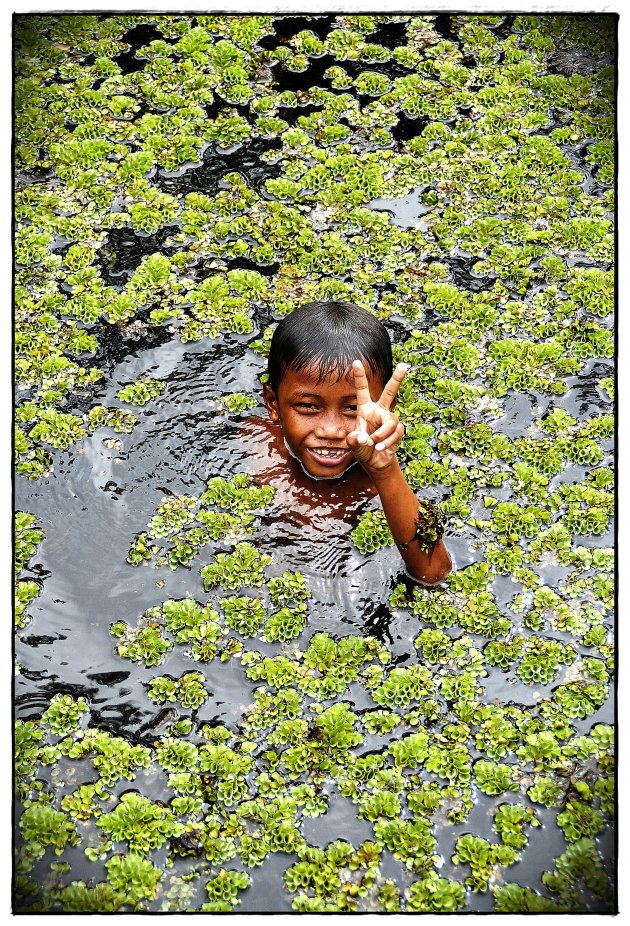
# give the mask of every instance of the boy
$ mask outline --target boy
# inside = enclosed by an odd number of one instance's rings
[[[280,322],[273,334],[268,361],[268,381],[262,389],[272,428],[276,429],[276,446],[289,464],[291,456],[302,468],[301,480],[293,463],[293,478],[317,491],[316,480],[333,480],[323,495],[349,504],[358,493],[378,494],[392,535],[410,576],[422,584],[435,584],[448,576],[452,562],[441,538],[442,528],[436,511],[429,503],[419,502],[407,483],[396,458],[396,449],[405,431],[392,407],[408,367],[401,363],[393,370],[391,343],[385,327],[368,311],[344,301],[304,304]]]

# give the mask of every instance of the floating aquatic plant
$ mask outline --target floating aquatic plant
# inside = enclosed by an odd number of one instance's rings
[[[54,846],[56,855],[61,855],[66,845],[76,845],[79,841],[79,837],[76,831],[63,812],[56,811],[47,803],[40,801],[35,801],[25,809],[20,819],[20,829],[25,840],[29,843],[31,850],[36,857],[44,855],[47,846]]]
[[[417,621],[414,659],[404,663],[375,638],[315,633],[301,649],[297,638],[318,611],[299,572],[274,576],[251,535],[271,493],[246,479],[211,479],[203,495],[165,498],[129,550],[128,561],[186,568],[202,553],[205,599],[173,598],[111,626],[118,655],[139,662],[150,701],[176,711],[150,748],[90,727],[85,699],[53,694],[43,717],[15,725],[21,844],[16,865],[16,898],[24,911],[75,912],[200,909],[228,913],[250,881],[246,873],[220,867],[231,861],[258,867],[270,853],[295,852],[284,879],[296,912],[451,912],[475,905],[464,879],[475,892],[491,887],[498,912],[576,912],[612,903],[594,839],[611,818],[613,760],[610,727],[585,723],[606,701],[614,667],[609,625],[613,605],[612,550],[588,545],[583,536],[605,537],[614,511],[610,459],[613,417],[575,410],[566,397],[576,379],[597,376],[597,397],[612,400],[613,221],[613,69],[605,66],[612,20],[605,16],[347,15],[308,18],[276,44],[277,16],[24,16],[16,22],[16,458],[18,475],[37,481],[102,426],[128,434],[136,419],[127,409],[104,406],[98,385],[111,324],[123,343],[136,329],[189,341],[228,336],[265,355],[276,319],[309,299],[349,298],[385,319],[395,336],[395,359],[412,363],[397,403],[406,431],[400,455],[412,488],[438,487],[451,530],[473,555],[442,590],[395,587],[389,600],[397,621]],[[237,658],[256,689],[238,730],[195,721],[208,685],[197,671],[171,677],[150,672],[178,648],[199,663]],[[570,846],[541,877],[542,889],[502,882],[536,821],[532,807],[506,802],[519,787],[542,814],[555,814]],[[332,782],[373,825],[375,843],[309,846],[299,830],[304,817],[326,814],[326,789]],[[456,841],[453,881],[440,876],[436,858],[443,826],[467,821],[473,793],[499,797],[493,823],[501,844],[468,834]],[[16,520],[16,618],[23,627],[42,577],[28,567],[42,538],[41,527],[25,514]],[[72,881],[67,862],[48,866],[47,850],[72,848],[76,834],[108,880]],[[530,710],[492,699],[490,665],[542,691]],[[111,790],[148,767],[174,795],[165,806],[149,797]],[[423,206],[415,227],[404,228],[372,202],[414,194]],[[370,510],[355,529],[355,545],[365,554],[391,542],[377,512]],[[527,432],[508,432],[506,396],[537,405]],[[384,847],[415,873],[405,889],[377,871]],[[324,86],[280,90],[324,54]],[[234,392],[218,398],[214,408],[237,416],[257,400]],[[242,166],[219,168],[203,192],[189,191],[188,178],[219,163],[217,157]],[[131,384],[118,399],[163,402],[163,393]],[[127,239],[152,252],[121,274]],[[83,783],[60,781],[60,759],[85,768]],[[584,73],[564,74],[561,49],[586,62]],[[86,835],[87,822],[104,836],[99,846]],[[506,612],[503,582],[517,584]],[[540,578],[561,565],[567,579]],[[580,779],[576,762],[598,771]],[[150,31],[131,46],[134,26]],[[355,688],[370,700],[353,708]]]
[[[127,901],[125,894],[118,891],[105,882],[100,882],[89,888],[84,881],[73,881],[71,884],[57,891],[51,892],[52,910],[60,905],[63,911],[69,913],[90,913],[117,912]]]
[[[263,584],[264,578],[264,568],[272,560],[269,556],[259,553],[253,545],[248,543],[240,543],[236,547],[233,554],[217,554],[215,562],[202,567],[201,574],[206,590],[218,586],[230,590],[239,589],[244,586],[259,586]]]
[[[358,526],[352,531],[352,539],[359,551],[364,554],[373,552],[381,547],[393,545],[394,541],[382,511],[379,510],[375,512],[367,511],[361,517]]]
[[[102,406],[95,406],[88,412],[88,427],[91,432],[101,427],[111,427],[117,433],[130,433],[137,422],[136,418],[132,413],[125,409],[113,408],[109,408]]]
[[[204,684],[204,677],[199,673],[194,672],[183,675],[177,682],[165,677],[154,676],[151,681],[149,697],[158,703],[179,701],[184,708],[197,708],[206,700],[207,694]]]
[[[134,905],[143,899],[152,899],[156,894],[157,886],[163,875],[162,871],[153,865],[151,861],[131,851],[128,855],[115,855],[106,862],[108,882],[114,890],[123,894],[127,902]]]
[[[488,883],[495,866],[509,866],[518,860],[518,853],[512,847],[493,844],[480,837],[467,834],[458,838],[456,845],[456,851],[452,858],[454,862],[461,864],[469,863],[471,870],[471,875],[464,880],[471,886],[473,891],[485,892],[488,888]]]
[[[465,899],[465,888],[457,882],[439,877],[435,872],[429,872],[427,876],[418,881],[413,882],[408,890],[406,898],[406,909],[412,912],[430,912],[451,913],[463,908]]]
[[[40,586],[38,582],[30,580],[21,580],[19,577],[23,569],[28,566],[29,561],[36,551],[44,536],[43,531],[35,526],[35,516],[27,512],[16,511],[14,517],[14,595],[15,621],[16,627],[22,628],[29,622],[30,618],[26,608],[40,592]]]
[[[508,790],[518,790],[517,772],[515,768],[504,763],[489,762],[480,759],[474,766],[473,772],[475,781],[478,787],[486,794],[498,794]]]
[[[154,399],[164,391],[166,385],[163,381],[151,379],[150,377],[142,377],[134,383],[129,384],[118,392],[117,397],[122,401],[141,406]]]
[[[255,486],[246,474],[238,474],[230,480],[215,476],[208,480],[206,489],[199,497],[185,496],[164,499],[148,525],[148,532],[142,532],[134,541],[129,551],[128,561],[136,565],[154,558],[157,565],[168,563],[174,569],[181,565],[188,566],[201,548],[212,542],[251,533],[254,513],[262,509],[273,497],[273,489],[269,486]],[[152,539],[162,541],[164,537],[172,545],[163,553],[163,546],[151,545]]]
[[[85,433],[85,429],[81,420],[78,416],[67,414],[51,409],[42,411],[38,414],[36,423],[28,433],[29,441],[42,442],[57,449],[66,449],[73,443],[81,439]]]
[[[256,634],[265,620],[266,612],[264,605],[260,599],[244,597],[229,596],[221,598],[221,604],[225,617],[225,621],[228,626],[245,636],[252,636]]]
[[[201,910],[205,912],[230,912],[238,901],[238,893],[246,888],[251,882],[250,877],[244,872],[221,869],[218,875],[206,882],[206,890],[209,900],[201,906]]]
[[[560,663],[569,665],[575,658],[575,652],[571,646],[564,646],[557,641],[545,640],[533,636],[529,638],[517,670],[519,677],[528,684],[545,684],[553,679]]]
[[[221,396],[220,401],[222,405],[232,414],[238,414],[256,406],[257,402],[253,397],[244,393],[233,393]]]
[[[502,804],[498,808],[494,818],[494,826],[504,844],[520,849],[524,848],[527,843],[527,837],[522,830],[528,825],[535,826],[540,825],[534,809],[517,804]]]
[[[172,644],[162,636],[158,628],[149,626],[140,628],[120,640],[117,646],[118,655],[131,660],[143,662],[147,667],[159,665],[163,660],[165,654],[172,648]],[[127,631],[126,624],[118,622],[112,625],[111,631],[115,636],[120,637]]]
[[[48,725],[53,733],[60,734],[65,734],[75,729],[79,723],[81,714],[89,710],[86,700],[80,697],[76,702],[69,695],[55,695],[50,704],[42,716],[42,722]]]
[[[157,805],[136,792],[130,791],[122,795],[119,803],[111,812],[100,816],[98,820],[98,827],[115,842],[125,841],[132,852],[144,855],[161,846],[165,840],[182,832],[184,826],[175,822],[171,814],[163,807]]]

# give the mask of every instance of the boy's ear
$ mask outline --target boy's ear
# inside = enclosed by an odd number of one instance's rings
[[[268,411],[270,420],[275,423],[279,422],[279,414],[277,397],[275,391],[266,382],[263,386],[263,401]]]

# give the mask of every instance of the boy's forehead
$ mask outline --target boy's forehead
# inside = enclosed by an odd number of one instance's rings
[[[355,393],[354,377],[351,364],[346,369],[322,374],[321,370],[317,364],[310,364],[297,370],[290,367],[286,370],[282,381],[286,387],[292,391],[300,391],[319,392],[336,387],[338,389],[347,386],[349,395]],[[382,386],[382,377],[372,372],[364,362],[367,378],[370,383],[374,382]]]
[[[311,364],[298,370],[292,369],[287,369],[287,374],[292,373],[294,383],[297,385],[301,383],[311,385],[316,385],[324,387],[334,386],[341,382],[345,381],[349,384],[353,385],[353,378],[351,366],[344,370],[334,371],[322,374],[320,368],[315,364]]]

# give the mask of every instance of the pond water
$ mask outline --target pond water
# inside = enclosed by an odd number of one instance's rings
[[[123,893],[93,909],[193,910],[217,898],[243,912],[347,909],[336,888],[304,887],[313,907],[288,888],[283,875],[300,860],[323,864],[305,846],[328,850],[334,840],[378,845],[379,866],[325,862],[351,885],[365,876],[355,909],[384,911],[391,888],[404,909],[494,911],[499,887],[513,883],[568,910],[611,912],[614,902],[614,831],[599,782],[606,779],[605,747],[589,748],[594,732],[615,723],[613,684],[585,710],[555,708],[558,688],[611,680],[610,634],[597,645],[583,635],[593,626],[612,627],[612,610],[595,583],[600,570],[591,553],[615,545],[612,519],[597,533],[571,536],[587,558],[562,561],[551,544],[530,561],[534,576],[493,566],[487,555],[498,542],[492,512],[504,502],[545,506],[545,495],[520,493],[510,458],[488,455],[484,443],[468,451],[438,444],[460,425],[486,427],[518,448],[524,438],[544,439],[539,422],[560,408],[574,418],[569,440],[577,441],[580,427],[611,412],[603,381],[615,374],[610,354],[592,352],[564,374],[565,391],[497,386],[488,360],[493,340],[533,336],[529,319],[516,334],[500,320],[487,329],[466,328],[465,311],[435,308],[427,299],[419,311],[380,311],[397,351],[423,370],[412,340],[419,334],[438,358],[442,338],[461,338],[481,351],[479,369],[444,367],[456,383],[480,388],[475,399],[435,399],[435,414],[408,412],[407,429],[432,422],[428,460],[446,463],[473,487],[464,502],[453,502],[453,482],[430,481],[417,493],[444,504],[449,515],[445,540],[454,562],[453,579],[416,597],[393,547],[361,554],[352,533],[379,509],[375,499],[359,498],[355,511],[341,516],[333,488],[318,510],[310,497],[276,498],[254,508],[253,531],[206,542],[186,564],[173,569],[152,553],[136,567],[126,557],[140,534],[170,550],[195,516],[162,539],[150,526],[165,500],[202,497],[210,478],[260,474],[256,452],[265,447],[260,378],[266,363],[255,343],[282,314],[272,298],[251,301],[251,330],[182,342],[179,324],[153,325],[148,309],[118,323],[101,319],[85,326],[97,336],[98,348],[83,364],[104,370],[103,380],[66,401],[63,410],[86,416],[92,406],[121,407],[120,390],[147,377],[163,384],[159,396],[132,411],[138,420],[130,434],[101,427],[62,450],[47,446],[52,466],[37,479],[15,476],[15,510],[31,513],[44,537],[19,577],[36,581],[40,592],[28,606],[31,619],[16,635],[15,717],[36,724],[60,694],[87,704],[77,726],[53,731],[43,723],[44,747],[16,809],[20,873],[32,884],[18,902],[20,910],[73,910],[66,885],[108,883]],[[286,639],[228,631],[215,656],[201,659],[190,642],[174,643],[156,666],[126,658],[120,647],[140,626],[164,626],[163,602],[187,598],[214,607],[230,594],[262,597],[270,580],[289,571],[302,573],[310,593],[303,627]],[[356,635],[381,652],[380,677],[370,654],[339,690],[325,698],[302,686],[299,713],[284,716],[309,725],[278,740],[274,723],[255,714],[261,687],[273,698],[302,684],[255,675],[247,654],[291,660],[301,668],[312,639],[323,632],[337,642]],[[150,184],[179,201],[198,191],[214,197],[231,188],[224,175],[236,170],[263,205],[275,201],[265,182],[286,176],[280,139],[259,138],[227,147],[204,144],[196,161],[177,170],[155,169]],[[89,728],[149,750],[150,763],[108,783],[97,813],[77,813],[59,800],[95,780],[91,759],[54,751],[66,733],[78,743]],[[148,233],[131,226],[100,229],[93,264],[104,284],[123,293],[149,255],[176,258],[185,247],[167,220]],[[223,726],[234,762],[251,756],[246,772],[223,775],[246,783],[238,801],[216,798],[221,773],[210,763],[190,792],[168,777],[192,768],[161,761],[160,742],[176,740],[203,748]],[[507,286],[501,299],[531,306],[554,285],[550,278],[520,291],[507,271],[478,266],[483,254],[445,245],[425,260],[445,267],[437,276],[471,297],[490,293],[498,276]],[[143,848],[130,822],[106,843],[101,824],[127,794],[139,794],[162,809],[191,793],[203,803],[178,812],[179,829]],[[369,196],[363,205],[389,219],[389,229],[430,235],[449,202],[436,214],[434,176],[395,195]],[[318,718],[345,703],[362,733],[349,749],[328,743],[329,764],[290,774],[270,754],[324,737]],[[352,79],[369,69],[395,81],[410,71],[395,60],[367,64],[339,59],[331,52],[311,59],[306,71],[274,66],[273,92],[334,87],[328,68],[341,62]],[[188,17],[141,17],[118,37],[132,48],[110,55],[129,94],[147,62],[136,50],[156,40],[179,41],[177,20],[202,29]],[[202,569],[243,540],[270,557],[262,590],[244,582],[209,595]],[[505,669],[487,659],[490,642],[510,636],[574,648],[538,684],[526,677],[515,657]],[[213,273],[253,270],[274,286],[294,267],[291,257],[256,261],[250,249],[216,259],[202,250],[184,266],[190,285],[198,288]],[[30,856],[22,814],[41,793],[69,818],[80,838],[63,842],[56,871],[52,838]],[[268,803],[289,796],[302,782],[313,786],[324,807],[308,814],[302,798],[278,818],[293,829],[284,852],[273,824],[237,817],[240,799]],[[483,43],[464,17],[424,16],[434,41],[451,41],[461,50],[460,62],[483,82]],[[249,52],[251,58],[289,46],[304,29],[326,43],[341,17],[280,17]],[[594,431],[600,451],[595,462],[574,460],[566,444],[545,492],[595,485],[591,473],[612,466],[612,441]],[[111,859],[132,850],[160,871],[160,887],[134,896],[115,880]],[[178,680],[191,671],[202,673],[205,698],[193,707],[151,697],[152,678]],[[391,17],[375,25],[369,40],[391,50],[404,45],[412,32],[410,17]],[[388,702],[378,686],[415,667],[425,673],[422,694]],[[577,152],[584,139],[561,148],[583,175],[580,190],[597,202],[609,187]],[[463,853],[466,833],[509,851],[471,873]],[[576,842],[583,851],[565,885],[544,888],[540,878]],[[440,629],[465,649],[430,659],[430,638],[418,645],[419,632]],[[426,729],[425,755],[398,764],[389,748]],[[510,15],[479,26],[509,53],[509,38],[522,35]],[[609,269],[606,256],[558,247],[568,267]],[[507,709],[501,720],[517,731],[502,751],[484,730],[493,722],[490,707]],[[401,114],[393,134],[394,151],[433,121]],[[239,831],[273,843],[258,865],[239,855]],[[516,785],[484,786],[479,762],[507,763]],[[205,887],[224,870],[246,872],[249,880],[223,896]],[[429,849],[419,836],[383,834],[390,820],[426,821]],[[349,784],[347,769],[364,757],[379,757],[385,772]],[[476,615],[489,601],[511,629],[479,632]],[[526,809],[512,836],[496,824],[506,803]],[[542,778],[554,779],[561,796],[547,805],[528,790]],[[536,760],[517,757],[516,750],[542,734],[551,750]],[[435,875],[455,903],[416,900]],[[401,266],[375,283],[379,299],[410,277]],[[379,708],[398,714],[392,732],[372,730],[368,717]],[[229,413],[221,398],[238,392],[253,398],[247,411]],[[466,771],[445,773],[443,753],[466,751]],[[278,106],[278,115],[289,122],[318,110],[301,101],[299,109]],[[556,819],[568,806],[587,818],[572,831]],[[329,233],[336,225],[312,202],[312,227]],[[587,877],[590,838],[605,885]],[[74,239],[59,235],[49,249],[64,259]],[[534,599],[539,587],[562,600],[539,606]],[[414,379],[415,395],[402,395],[403,414],[424,392]],[[442,788],[436,807],[412,796]],[[384,792],[398,809],[370,812]],[[537,532],[518,537],[516,546],[528,552]],[[562,607],[574,610],[573,623],[555,619]],[[450,680],[465,676],[461,693],[449,693]],[[557,377],[556,358],[546,360],[545,375]],[[224,109],[221,99],[208,106],[208,119]],[[33,166],[18,177],[20,188],[36,174]],[[585,73],[584,53],[566,40]],[[39,392],[18,391],[17,406]],[[529,614],[535,604],[543,616],[538,625]],[[592,59],[602,69],[611,59],[604,54]],[[335,279],[352,282],[352,273],[336,272]],[[584,582],[576,601],[569,585]],[[449,606],[460,612],[440,623]],[[582,738],[575,757],[567,746]],[[548,336],[562,337],[564,321]],[[607,333],[611,317],[597,319]],[[448,418],[450,405],[464,417]],[[176,727],[189,717],[190,732]]]

